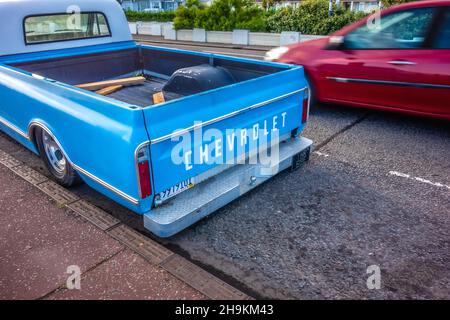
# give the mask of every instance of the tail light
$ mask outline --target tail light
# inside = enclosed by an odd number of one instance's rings
[[[150,166],[149,162],[148,149],[147,151],[148,146],[144,146],[137,150],[137,158],[136,156],[137,166],[138,180],[140,195],[141,198],[144,199],[148,197],[152,194],[152,190],[150,172]]]
[[[302,124],[306,123],[308,119],[309,115],[309,94],[309,89],[305,89],[303,102],[302,107]]]

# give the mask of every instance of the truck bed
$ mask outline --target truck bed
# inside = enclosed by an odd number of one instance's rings
[[[163,87],[171,76],[178,70],[185,68],[203,65],[209,65],[222,68],[231,74],[237,83],[282,71],[283,69],[265,64],[236,61],[232,59],[205,54],[193,54],[189,52],[147,46],[137,47],[137,48],[83,55],[52,59],[31,61],[18,63],[13,66],[38,75],[72,85],[115,79],[133,76],[145,76],[147,81],[138,85],[126,87],[109,95],[108,97],[141,107],[151,106],[153,102],[153,94],[161,91]],[[166,100],[172,100],[182,96],[177,93],[165,93]]]
[[[126,87],[109,95],[109,97],[113,98],[120,101],[132,104],[138,106],[142,107],[152,105],[153,101],[152,97],[154,93],[161,92],[162,88],[166,82],[165,80],[150,77],[143,83],[139,85],[132,86]]]

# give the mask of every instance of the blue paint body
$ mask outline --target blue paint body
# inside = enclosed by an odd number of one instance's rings
[[[139,45],[132,41],[117,43],[6,56],[0,57],[0,128],[32,151],[37,153],[33,138],[31,124],[38,123],[49,129],[58,140],[70,161],[83,170],[77,172],[88,185],[137,213],[144,214],[151,211],[154,195],[167,189],[179,182],[198,175],[218,165],[216,164],[194,165],[192,170],[186,172],[184,164],[174,165],[170,159],[172,148],[177,143],[170,140],[150,145],[153,196],[140,200],[135,158],[135,151],[141,144],[172,133],[176,129],[189,128],[196,121],[207,121],[268,100],[291,93],[307,86],[302,67],[196,52]],[[128,49],[137,47],[182,53],[186,55],[196,55],[254,64],[271,65],[285,70],[279,72],[221,88],[189,96],[152,107],[141,108],[49,79],[36,77],[28,72],[9,66],[16,63],[82,55]],[[216,123],[212,127],[224,133],[225,129],[240,128],[249,128],[256,123],[263,123],[284,112],[288,113],[285,127],[281,129],[280,135],[288,134],[297,127],[299,134],[302,129],[301,118],[304,93],[300,91],[285,98]],[[113,190],[128,195],[128,200]],[[115,189],[107,188],[105,184]]]

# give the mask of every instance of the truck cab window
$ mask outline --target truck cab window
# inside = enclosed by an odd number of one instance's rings
[[[25,40],[26,44],[34,44],[50,42],[62,41],[111,36],[107,20],[104,14],[95,12],[89,12],[91,13],[57,14],[34,16],[25,17],[24,26]]]

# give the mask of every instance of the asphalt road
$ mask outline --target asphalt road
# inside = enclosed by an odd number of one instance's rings
[[[168,240],[160,240],[170,248],[200,264],[229,282],[258,298],[362,298],[367,299],[390,298],[450,298],[450,126],[448,122],[335,106],[319,106],[311,111],[310,120],[304,136],[312,139],[318,147],[308,163],[298,171],[283,173],[188,229]],[[138,217],[82,184],[72,190],[146,234]],[[0,147],[41,172],[46,173],[38,158],[2,134],[0,138]],[[262,57],[264,51],[183,45],[187,49]],[[368,276],[367,267],[371,265],[378,265],[381,271],[381,289],[368,290],[366,283]]]

